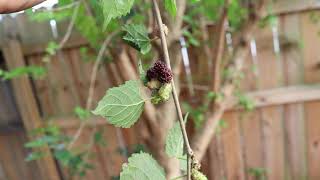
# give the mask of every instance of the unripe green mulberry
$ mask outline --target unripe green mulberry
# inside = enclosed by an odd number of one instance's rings
[[[151,102],[154,104],[158,104],[166,101],[169,100],[171,92],[172,92],[172,85],[169,83],[165,83],[167,84],[163,84],[159,90],[154,92],[152,95],[152,96]]]
[[[192,180],[209,180],[207,178],[203,173],[198,170],[194,169],[193,168],[191,174]]]
[[[161,88],[160,87],[158,94],[159,92],[159,95],[165,100],[163,101],[167,101],[170,97],[170,95],[172,91],[172,84],[170,83],[165,83],[167,84],[163,84]]]

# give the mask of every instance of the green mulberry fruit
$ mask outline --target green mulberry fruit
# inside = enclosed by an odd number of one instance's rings
[[[195,169],[192,169],[191,176],[192,176],[192,180],[208,180],[208,179],[204,174],[199,171]]]

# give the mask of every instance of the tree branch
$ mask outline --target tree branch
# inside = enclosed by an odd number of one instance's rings
[[[187,177],[188,180],[191,180],[191,168],[190,164],[191,162],[191,157],[193,157],[193,152],[189,143],[185,126],[181,109],[180,107],[179,98],[174,84],[174,80],[172,78],[171,82],[173,89],[172,93],[177,113],[181,131],[182,131],[184,141],[187,151],[188,166]],[[160,35],[163,53],[164,55],[165,62],[170,69],[171,69],[169,53],[165,35],[163,27],[163,24],[159,8],[156,0],[153,0],[154,14],[156,17],[157,21],[160,31]]]
[[[192,140],[192,146],[194,150],[195,156],[200,160],[202,159],[209,144],[215,133],[215,131],[224,112],[230,105],[232,98],[235,86],[234,85],[234,81],[237,80],[238,76],[242,69],[243,65],[245,59],[248,54],[249,42],[256,27],[258,22],[259,18],[264,15],[264,7],[266,3],[266,0],[262,0],[261,5],[257,8],[256,13],[256,18],[249,18],[246,24],[245,23],[239,37],[239,44],[231,58],[233,62],[226,67],[231,70],[232,70],[233,74],[225,81],[219,91],[224,95],[224,100],[215,103],[215,110],[204,123],[201,129],[197,132]]]
[[[90,110],[92,105],[92,101],[94,94],[94,85],[96,80],[98,69],[99,66],[107,47],[107,46],[112,39],[119,31],[114,31],[114,32],[108,35],[105,39],[100,49],[96,60],[93,67],[90,79],[89,91],[87,100],[86,105],[86,110]],[[82,121],[74,136],[73,137],[72,141],[69,143],[68,148],[69,149],[71,149],[82,133],[87,124],[87,121]]]
[[[61,49],[62,49],[65,44],[68,40],[69,39],[73,29],[75,22],[76,19],[80,8],[81,1],[79,1],[79,3],[78,1],[74,10],[70,21],[67,28],[67,31],[62,39],[59,43],[58,48]]]
[[[224,54],[225,38],[226,29],[225,29],[228,19],[227,13],[228,11],[227,7],[228,8],[230,1],[228,0],[226,0],[224,6],[222,14],[220,24],[219,22],[218,37],[218,41],[217,43],[218,45],[216,49],[216,55],[214,59],[215,61],[213,65],[213,76],[212,89],[213,91],[217,91],[219,89],[221,74],[220,70],[223,54]]]

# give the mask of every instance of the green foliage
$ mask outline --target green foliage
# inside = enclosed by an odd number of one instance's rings
[[[148,81],[146,77],[146,72],[143,68],[143,66],[141,60],[142,59],[139,59],[138,64],[139,75],[140,79],[143,83],[145,86],[147,82]]]
[[[122,168],[122,171],[120,175],[120,180],[165,180],[165,173],[162,167],[153,159],[151,155],[142,152],[138,154],[133,154],[128,160],[128,164],[124,164]]]
[[[259,27],[263,28],[267,26],[272,26],[270,27],[277,25],[278,21],[278,20],[277,16],[270,14],[269,14],[263,18],[259,21]]]
[[[176,122],[172,128],[169,131],[166,138],[165,149],[166,152],[169,157],[173,157],[178,158],[183,156],[183,152],[184,142],[183,136],[181,131],[179,122]],[[185,119],[186,122],[188,115],[187,113],[184,119]]]
[[[162,84],[159,90],[157,90],[153,91],[152,96],[151,103],[156,105],[164,102],[168,101],[172,92],[172,84],[170,83],[164,83],[166,84]]]
[[[46,69],[40,66],[25,66],[21,67],[18,67],[10,71],[6,71],[2,70],[0,72],[0,77],[5,80],[9,80],[11,79],[20,77],[24,75],[29,75],[34,78],[39,78],[43,77],[46,73],[47,72]]]
[[[193,180],[208,180],[208,179],[203,173],[196,169],[192,169],[191,175]]]
[[[101,38],[103,34],[101,29],[98,25],[95,18],[86,14],[86,10],[84,5],[79,6],[79,10],[77,16],[75,20],[75,25],[76,29],[80,32],[83,37],[84,37],[89,41],[90,45],[94,47],[98,45],[98,43]]]
[[[266,174],[267,172],[265,168],[250,168],[246,171],[248,171],[248,173],[256,178],[258,179],[256,180],[266,180]]]
[[[195,108],[194,108],[189,104],[185,102],[181,104],[183,105],[182,106],[185,111],[189,112],[192,119],[195,125],[196,129],[199,129],[204,121],[205,119],[205,115],[203,114],[207,111],[207,107],[200,106]]]
[[[47,46],[47,47],[45,51],[50,55],[55,55],[57,50],[59,49],[59,45],[55,42],[54,41],[50,41]]]
[[[94,168],[93,167],[93,166],[85,161],[84,158],[86,154],[87,153],[81,153],[77,154],[73,153],[72,152],[65,149],[61,149],[63,150],[57,150],[54,152],[54,156],[63,166],[67,167],[71,175],[78,175],[81,177],[85,176],[86,172],[86,170]]]
[[[105,140],[103,136],[103,131],[97,131],[96,133],[95,131],[94,138],[94,142],[99,145],[104,146],[104,147],[107,146],[107,142]]]
[[[200,46],[200,42],[199,41],[195,36],[194,34],[187,30],[185,30],[184,29],[183,34],[187,39],[188,44],[190,44],[194,46],[198,47]]]
[[[219,133],[221,133],[222,129],[229,127],[228,126],[228,124],[225,120],[221,119],[220,121],[219,119],[218,126],[216,128],[216,132]]]
[[[239,93],[237,94],[236,94],[238,98],[238,104],[242,107],[247,111],[252,111],[255,107],[255,105],[253,99],[252,99],[249,97],[245,95]]]
[[[79,106],[77,106],[76,108],[75,106],[74,112],[76,116],[82,120],[85,120],[89,118],[91,114],[90,111],[87,110]]]
[[[102,25],[104,22],[104,18],[103,9],[101,5],[99,0],[88,0],[88,1],[93,12],[93,16],[94,16],[98,25]]]
[[[60,141],[60,138],[57,136],[45,135],[43,136],[42,136],[32,141],[25,144],[25,147],[30,148],[37,148],[42,147],[48,144],[54,144]]]
[[[230,25],[231,28],[235,30],[239,29],[242,23],[246,17],[247,13],[247,10],[241,6],[240,0],[231,0],[230,5],[228,7],[228,17]]]
[[[144,103],[145,103],[140,94],[140,86],[138,81],[130,80],[132,81],[128,81],[123,85],[109,89],[106,94],[92,113],[106,118],[108,122],[118,127],[128,128],[132,126],[139,118],[142,112],[144,107]]]
[[[38,128],[32,131],[31,134],[37,137],[35,139],[25,144],[25,147],[32,148],[34,152],[29,154],[26,159],[28,161],[36,160],[46,156],[45,152],[41,151],[41,148],[47,146],[52,150],[55,158],[64,166],[70,171],[71,175],[77,175],[81,176],[85,175],[85,170],[92,168],[92,166],[86,162],[84,158],[87,153],[76,153],[72,152],[66,148],[66,144],[71,140],[66,136],[62,135],[60,129],[56,126],[52,125],[48,125],[47,127]]]
[[[133,5],[134,1],[135,0],[120,0],[122,1],[116,0],[101,0],[101,5],[102,7],[105,20],[104,23],[104,30],[113,18],[114,19],[125,15],[129,13]]]
[[[130,45],[139,51],[143,54],[147,54],[151,49],[151,45],[147,30],[145,26],[141,24],[137,25],[133,24],[128,24],[123,27],[124,31],[126,31],[126,35],[123,38],[125,41],[129,43],[129,45]]]
[[[165,8],[169,13],[170,15],[174,17],[175,15],[176,17],[177,8],[176,4],[176,0],[165,0]]]
[[[196,129],[199,129],[202,125],[205,120],[205,113],[208,111],[209,105],[212,101],[220,101],[223,97],[220,93],[216,93],[211,91],[206,94],[207,102],[197,107],[193,107],[189,104],[185,102],[181,104],[183,105],[182,106],[185,111],[189,112],[192,119],[195,125]]]
[[[221,12],[221,8],[222,10],[224,4],[224,0],[189,0],[188,4],[192,6],[191,7],[190,11],[187,12],[187,14],[193,16],[202,15],[211,21],[216,21],[220,16],[219,12]]]
[[[29,161],[27,162],[37,160],[43,158],[46,154],[44,152],[38,151],[34,151],[36,152],[33,152],[29,154],[28,155],[25,159],[25,161]]]
[[[38,22],[42,22],[51,20],[53,19],[57,21],[62,21],[67,19],[71,16],[72,12],[72,9],[67,9],[60,11],[44,11],[34,12],[30,9],[26,11],[27,14],[30,19],[30,20]]]

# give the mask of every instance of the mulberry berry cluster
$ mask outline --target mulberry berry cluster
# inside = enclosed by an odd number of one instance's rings
[[[148,70],[146,75],[148,80],[155,79],[156,79],[162,83],[169,83],[172,79],[173,75],[171,71],[164,62],[163,62],[159,60],[154,64],[155,65]]]

